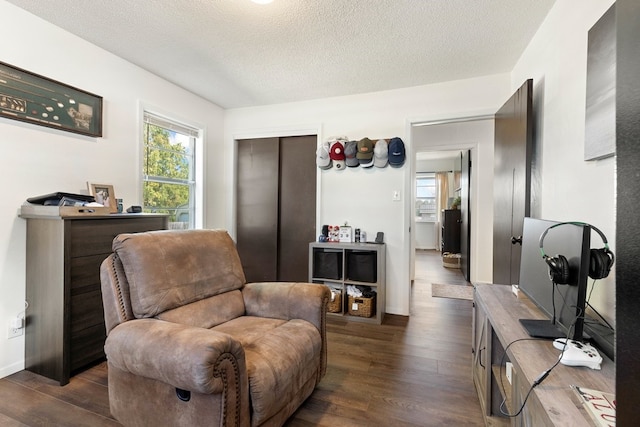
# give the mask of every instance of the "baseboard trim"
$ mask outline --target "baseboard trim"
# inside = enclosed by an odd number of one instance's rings
[[[10,375],[25,369],[25,364],[24,359],[20,361],[16,362],[7,366],[1,367],[0,368],[0,378],[3,378]]]

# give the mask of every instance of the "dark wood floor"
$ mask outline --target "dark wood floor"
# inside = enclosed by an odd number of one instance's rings
[[[466,284],[459,271],[443,268],[437,253],[420,251],[416,259],[416,279],[412,287],[411,317],[388,315],[382,325],[363,324],[331,318],[328,327],[329,352],[327,374],[310,397],[288,422],[286,426],[482,426],[483,421],[478,400],[471,379],[471,301],[431,297],[430,282]],[[119,426],[109,413],[106,364],[102,363],[73,377],[68,385],[61,387],[54,382],[25,370],[0,380],[0,426]]]

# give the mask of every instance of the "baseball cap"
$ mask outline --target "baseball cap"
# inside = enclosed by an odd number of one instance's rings
[[[374,155],[373,160],[374,166],[381,168],[386,167],[388,162],[388,148],[386,140],[381,139],[376,142],[374,149]]]
[[[330,169],[332,166],[329,150],[330,150],[330,145],[328,140],[319,144],[316,153],[316,163],[319,168],[324,169]]]
[[[390,140],[388,148],[388,161],[390,166],[394,167],[398,167],[402,166],[405,160],[405,149],[404,142],[399,137],[395,137]]]
[[[373,156],[373,142],[368,138],[363,138],[357,142],[357,152],[356,157],[361,165],[364,164],[369,163]]]
[[[359,166],[359,162],[356,157],[357,149],[357,141],[353,140],[349,141],[345,144],[345,151],[344,149],[346,160],[345,158],[346,166],[351,167],[355,167]]]
[[[346,168],[345,159],[345,155],[343,142],[339,140],[335,140],[331,142],[329,154],[335,168],[342,170]]]

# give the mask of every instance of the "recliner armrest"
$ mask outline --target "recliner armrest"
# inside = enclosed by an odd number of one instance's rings
[[[303,319],[308,321],[322,331],[324,319],[330,297],[330,291],[327,286],[320,284],[284,282],[260,282],[246,284],[242,290],[245,306],[246,314],[251,316],[275,318],[287,320],[296,319]]]
[[[225,381],[237,382],[240,389],[247,389],[241,385],[247,382],[245,355],[241,344],[229,335],[203,328],[172,323],[154,319],[137,319],[122,323],[114,328],[106,339],[105,350],[109,363],[126,372],[160,381],[182,389],[207,394],[219,393],[223,391]]]

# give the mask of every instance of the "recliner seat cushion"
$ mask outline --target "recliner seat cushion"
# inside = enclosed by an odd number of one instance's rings
[[[245,307],[242,293],[238,290],[234,290],[226,293],[213,296],[160,313],[156,318],[161,320],[209,329],[215,326],[244,315],[245,311]]]
[[[307,321],[296,319],[291,321],[244,316],[222,324],[211,329],[230,335],[241,343],[244,349],[248,376],[252,410],[252,425],[258,425],[276,414],[282,407],[282,402],[297,400],[297,393],[304,389],[309,380],[317,375],[322,348],[321,337],[317,328]]]
[[[172,230],[133,234],[121,234],[114,239],[113,249],[121,261],[129,284],[132,311],[136,318],[154,317],[161,313],[192,302],[241,288],[246,281],[234,242],[224,230],[188,230],[180,231]],[[166,237],[171,232],[170,244],[167,244]]]

